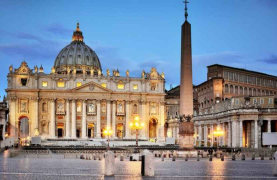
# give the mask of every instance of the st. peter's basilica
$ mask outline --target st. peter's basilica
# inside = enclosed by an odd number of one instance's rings
[[[129,122],[138,116],[140,121],[146,126],[140,132],[139,139],[147,139],[151,138],[163,141],[165,137],[164,134],[165,84],[164,73],[159,73],[155,68],[149,69],[149,73],[142,70],[140,77],[130,77],[127,69],[125,73],[121,73],[117,70],[102,70],[101,63],[95,51],[85,44],[83,35],[78,24],[76,30],[73,34],[71,43],[63,48],[57,56],[50,74],[45,74],[42,66],[31,69],[25,61],[17,68],[10,66],[8,77],[8,87],[6,90],[9,103],[9,126],[10,136],[16,139],[23,138],[29,136],[39,136],[45,139],[53,139],[57,138],[68,139],[78,139],[103,138],[102,130],[109,127],[113,131],[112,138],[117,139],[130,139],[135,137],[135,130],[130,129]]]

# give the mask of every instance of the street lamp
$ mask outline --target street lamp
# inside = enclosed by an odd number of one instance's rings
[[[139,116],[135,116],[134,120],[131,122],[130,121],[130,126],[131,128],[136,130],[136,147],[138,147],[138,141],[139,129],[143,128],[144,127],[144,123],[140,123],[139,120]]]
[[[213,132],[214,136],[218,137],[217,138],[217,149],[219,145],[219,137],[223,136],[224,132],[219,129],[221,128],[217,127],[216,131]]]
[[[108,145],[107,150],[109,150],[109,145],[110,137],[112,134],[112,130],[111,132],[110,127],[107,127],[107,129],[104,129],[104,135],[107,136],[108,136]]]

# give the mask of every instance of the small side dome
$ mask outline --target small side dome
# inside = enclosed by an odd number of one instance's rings
[[[77,23],[77,27],[73,34],[71,43],[62,49],[56,58],[54,65],[54,66],[56,73],[62,74],[66,74],[72,71],[77,73],[78,74],[84,73],[85,72],[90,73],[92,69],[97,71],[100,70],[102,71],[101,64],[99,59],[96,53],[88,46],[83,42],[84,36],[83,38],[82,32],[81,32],[79,27],[79,23]]]

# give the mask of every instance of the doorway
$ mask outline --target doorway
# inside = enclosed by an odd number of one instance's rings
[[[87,135],[88,133],[88,138],[94,138],[94,124],[92,123],[90,124],[88,124],[88,132]]]
[[[157,120],[155,119],[150,119],[149,124],[149,138],[156,138],[157,136]]]
[[[118,123],[117,126],[116,130],[117,129],[116,133],[117,131],[117,137],[120,139],[124,138],[123,137],[123,123]]]
[[[63,136],[64,123],[58,123],[57,126],[57,130],[58,138],[62,138]]]
[[[23,117],[19,119],[19,130],[18,134],[19,132],[18,137],[21,138],[27,138],[29,135],[29,119],[27,117]]]

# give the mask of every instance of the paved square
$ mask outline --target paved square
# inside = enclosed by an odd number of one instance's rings
[[[196,158],[192,158],[187,161],[179,157],[174,163],[171,159],[166,159],[163,163],[160,158],[155,158],[155,177],[151,178],[143,177],[140,176],[140,162],[131,162],[126,158],[123,162],[116,159],[116,177],[104,177],[104,160],[100,161],[75,159],[64,159],[62,155],[53,155],[53,158],[23,158],[19,157],[13,158],[7,158],[7,152],[1,153],[0,162],[0,179],[9,180],[17,179],[24,180],[31,180],[36,179],[45,180],[54,179],[61,180],[82,179],[86,180],[91,179],[136,179],[277,179],[277,177],[272,176],[272,172],[274,165],[274,161],[264,160],[265,161],[257,160],[253,161],[249,159],[245,161],[238,160],[232,161],[227,157],[224,162],[214,158],[212,162],[209,162],[207,158],[201,159],[197,163]]]

